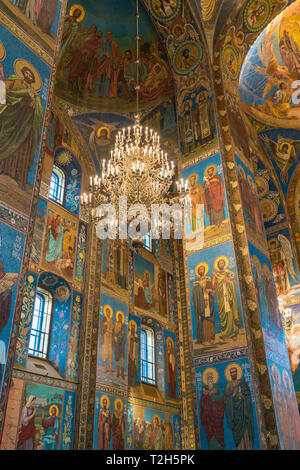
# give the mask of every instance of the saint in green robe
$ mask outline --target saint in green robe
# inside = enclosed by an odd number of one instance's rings
[[[232,431],[233,438],[237,449],[240,450],[252,450],[254,441],[254,431],[253,414],[251,392],[247,383],[243,380],[236,380],[228,383],[225,389],[224,395],[225,413],[228,426]]]
[[[237,335],[242,324],[236,291],[236,280],[233,272],[227,269],[225,270],[216,272],[214,275],[215,290],[219,315],[221,322],[220,321],[221,331],[221,336],[225,338],[231,338]]]
[[[34,156],[38,149],[43,118],[43,109],[41,99],[38,93],[24,80],[17,76],[11,76],[5,81],[6,89],[6,104],[0,106],[0,141],[1,145],[0,160],[0,173],[5,173],[23,185],[27,184],[27,179],[29,171],[34,161]]]

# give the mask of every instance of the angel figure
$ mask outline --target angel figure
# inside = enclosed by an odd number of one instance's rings
[[[295,271],[293,261],[294,257],[292,247],[290,242],[284,235],[280,234],[278,236],[278,240],[274,238],[269,241],[269,246],[270,258],[271,262],[278,296],[283,295],[287,295],[291,288],[290,283],[289,274],[293,280],[297,282],[297,275]]]
[[[267,135],[262,135],[262,140],[266,145],[271,154],[274,158],[277,164],[281,171],[280,176],[283,183],[288,183],[288,172],[291,167],[297,160],[297,156],[300,149],[300,141],[295,141],[291,139],[279,136],[277,142],[271,139]]]
[[[82,132],[87,139],[90,147],[95,154],[98,159],[100,164],[100,156],[103,151],[107,151],[112,145],[115,136],[118,131],[119,122],[110,123],[108,124],[103,122],[99,120],[95,117],[89,118],[89,123],[81,121],[79,122]]]

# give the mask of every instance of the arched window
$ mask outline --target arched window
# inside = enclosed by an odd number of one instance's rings
[[[53,200],[53,201],[63,205],[64,201],[65,187],[66,180],[64,172],[61,169],[54,165],[50,184],[50,188],[49,199]]]
[[[48,354],[48,348],[50,335],[52,311],[53,309],[53,298],[52,294],[42,288],[38,288],[36,297],[35,301],[32,324],[29,343],[29,355],[40,358],[46,359]]]
[[[141,330],[141,381],[149,384],[156,385],[156,378],[155,355],[155,337],[154,332],[151,328],[143,327]]]
[[[149,251],[151,252],[153,251],[152,238],[152,234],[151,230],[143,237],[144,243],[144,248]]]

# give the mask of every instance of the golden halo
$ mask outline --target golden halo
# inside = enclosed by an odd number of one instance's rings
[[[291,387],[291,382],[290,377],[286,369],[284,369],[282,373],[283,384],[286,385],[286,380],[288,380],[289,386],[290,389]]]
[[[117,404],[120,403],[121,405],[121,411],[123,410],[124,406],[122,400],[118,398],[118,399],[115,400],[114,405],[115,410],[117,410]]]
[[[265,263],[263,266],[263,271],[268,279],[271,279],[272,274],[271,273],[270,269]]]
[[[197,95],[196,99],[196,103],[200,104],[200,98],[201,100],[203,96],[206,100],[208,97],[208,92],[204,90],[203,90]]]
[[[255,254],[252,259],[253,263],[254,266],[261,272],[262,269],[261,264],[257,256]]]
[[[111,132],[109,128],[107,127],[100,127],[97,132],[97,135],[99,138],[102,130],[106,130],[107,132],[107,138],[110,139]]]
[[[291,144],[292,143],[286,142],[282,142],[279,148],[280,152],[282,151],[282,147],[286,145],[288,146],[288,150],[290,150]]]
[[[272,242],[276,242],[276,247],[277,249],[279,245],[279,241],[275,238],[271,239],[268,241],[268,247],[271,248],[271,244]]]
[[[109,318],[112,318],[113,316],[113,312],[112,308],[108,305],[105,305],[103,309],[103,312],[106,318],[107,318],[107,314],[106,311],[109,310],[110,314],[111,314]]]
[[[181,23],[177,23],[173,25],[171,29],[171,33],[172,33],[174,37],[175,33],[174,35],[175,32],[175,29],[178,28],[181,30],[181,34],[183,34],[184,30],[183,25]]]
[[[122,324],[124,323],[125,319],[124,315],[122,311],[117,311],[116,314],[116,318],[118,322],[118,316],[121,315],[122,319]]]
[[[70,9],[69,15],[73,17],[74,11],[78,9],[82,12],[81,13],[80,17],[78,17],[76,21],[79,22],[80,22],[84,19],[85,15],[85,10],[81,5],[75,4]]]
[[[204,172],[204,176],[207,177],[208,177],[208,170],[212,168],[213,168],[214,172],[213,175],[214,177],[217,172],[217,165],[211,165],[207,167]]]
[[[214,368],[208,367],[210,368],[205,369],[205,370],[202,375],[202,376],[203,383],[207,386],[207,377],[210,373],[213,377],[213,380],[214,384],[217,384],[219,379],[219,375],[218,371]]]
[[[167,346],[170,342],[171,343],[173,348],[174,348],[174,343],[173,339],[169,336],[170,337],[167,337],[166,342]]]
[[[225,370],[225,375],[227,382],[232,381],[231,374],[230,376],[230,371],[232,368],[236,368],[237,370],[237,380],[239,380],[241,379],[243,375],[243,371],[241,366],[239,364],[235,363],[228,365]]]
[[[159,422],[160,425],[161,423],[161,419],[159,415],[157,414],[156,413],[153,417],[152,423],[153,421],[154,423],[155,418],[158,418]]]
[[[218,265],[219,261],[223,260],[225,263],[224,269],[228,269],[227,268],[229,264],[229,259],[225,256],[222,256],[218,257],[215,261],[214,265],[214,269],[217,271],[219,270]]]
[[[103,407],[103,400],[106,399],[107,401],[107,409],[109,408],[110,404],[110,400],[107,395],[103,395],[100,400],[100,404],[102,409]]]
[[[280,386],[281,384],[281,378],[280,373],[276,365],[274,363],[271,368],[271,372],[273,379],[275,383],[276,384]]]
[[[0,40],[0,60],[2,61],[6,56],[6,51],[4,46],[2,42]]]
[[[196,183],[199,179],[199,175],[196,173],[194,173],[190,175],[187,179],[188,183],[191,184],[191,181],[190,181],[194,176],[196,179]]]
[[[57,405],[51,405],[49,409],[49,413],[51,417],[51,415],[52,409],[56,409],[56,415],[58,418],[59,414],[59,409]]]
[[[193,100],[188,100],[184,101],[184,102],[181,107],[181,111],[183,112],[185,108],[185,105],[188,104],[189,104],[192,109],[193,102],[191,101]]]
[[[209,266],[208,263],[204,262],[202,262],[198,264],[195,269],[195,273],[197,277],[200,277],[198,273],[198,272],[200,268],[200,267],[204,267],[205,268],[205,272],[204,275],[206,276],[209,270]]]
[[[137,325],[135,321],[133,320],[132,319],[129,323],[129,329],[130,331],[133,324],[134,326],[135,332],[137,332]]]
[[[25,67],[28,68],[32,73],[35,79],[35,82],[31,84],[31,87],[35,89],[37,91],[41,90],[42,86],[42,80],[39,73],[37,71],[28,61],[21,59],[17,59],[14,64],[14,68],[16,75],[20,77],[21,78],[23,78],[22,70],[24,66]]]

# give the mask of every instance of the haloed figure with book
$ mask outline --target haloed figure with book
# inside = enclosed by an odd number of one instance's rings
[[[5,343],[2,339],[2,333],[8,321],[10,316],[12,296],[12,287],[17,284],[18,278],[18,274],[14,273],[5,273],[3,264],[0,259],[0,389],[2,382],[2,377],[4,372],[6,360],[6,348]]]

